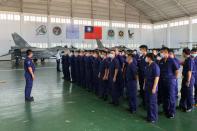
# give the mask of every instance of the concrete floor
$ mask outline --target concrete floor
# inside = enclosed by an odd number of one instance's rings
[[[56,72],[54,63],[50,63],[43,65],[37,65],[36,79],[32,93],[36,101],[32,103],[25,103],[23,94],[25,82],[23,76],[23,71],[21,68],[13,69],[10,62],[0,62],[0,131],[132,131],[172,131],[192,131],[196,130],[197,116],[197,111],[195,110],[190,113],[185,113],[178,111],[175,119],[171,120],[166,118],[163,114],[160,114],[158,123],[154,125],[145,121],[146,111],[139,107],[137,114],[133,115],[130,114],[126,111],[127,107],[127,102],[122,102],[123,104],[119,107],[114,107],[96,97],[94,94],[88,92],[84,89],[70,83],[61,80],[62,74]]]

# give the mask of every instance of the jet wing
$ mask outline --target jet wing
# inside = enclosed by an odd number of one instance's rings
[[[124,51],[131,50],[131,49],[125,46],[114,46],[116,47],[112,47],[112,49],[116,49],[116,48],[120,50],[120,51]]]
[[[163,48],[152,48],[147,50],[151,51],[154,50],[155,50],[159,51]],[[177,51],[181,50],[181,48],[169,48],[170,50]]]
[[[2,57],[7,56],[12,54],[10,53],[5,53],[7,54],[0,55],[0,57]]]

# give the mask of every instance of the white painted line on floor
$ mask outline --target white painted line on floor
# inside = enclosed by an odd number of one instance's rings
[[[8,71],[6,72],[11,71],[20,71],[25,69],[3,69],[5,70],[0,70],[0,71],[4,72],[2,71]],[[45,69],[50,69],[55,68],[57,67],[38,67],[40,68],[36,68],[36,70]]]
[[[6,83],[6,81],[0,81],[0,83]]]
[[[67,120],[64,121],[67,123],[71,123],[71,121]]]

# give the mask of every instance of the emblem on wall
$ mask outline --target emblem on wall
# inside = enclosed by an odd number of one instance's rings
[[[133,31],[132,33],[131,30],[128,30],[128,35],[130,39],[132,39],[134,35]]]
[[[53,34],[57,36],[58,36],[62,33],[62,29],[60,27],[56,26],[53,28]]]
[[[47,32],[47,27],[44,25],[40,25],[36,30],[36,35],[45,35]]]
[[[123,31],[119,31],[119,37],[124,37],[124,32]]]
[[[110,29],[109,31],[108,29],[108,37],[114,37],[115,35],[115,34],[114,30]]]

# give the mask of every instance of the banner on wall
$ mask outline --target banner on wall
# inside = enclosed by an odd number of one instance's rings
[[[107,35],[109,39],[113,39],[115,37],[115,33],[113,29],[109,29],[107,33]]]
[[[47,33],[47,29],[46,25],[41,25],[37,27],[35,31],[36,31],[36,35],[45,35]]]
[[[102,39],[102,27],[94,26],[85,26],[85,30],[84,37],[86,39]]]
[[[57,36],[61,35],[62,31],[62,30],[59,26],[55,26],[52,31],[54,32],[52,33],[56,36]]]
[[[132,30],[128,30],[128,37],[129,39],[133,39],[134,37],[134,32]]]
[[[66,28],[66,38],[69,39],[79,39],[79,26],[77,25],[67,25]]]
[[[124,31],[120,30],[118,33],[119,38],[124,38]]]

